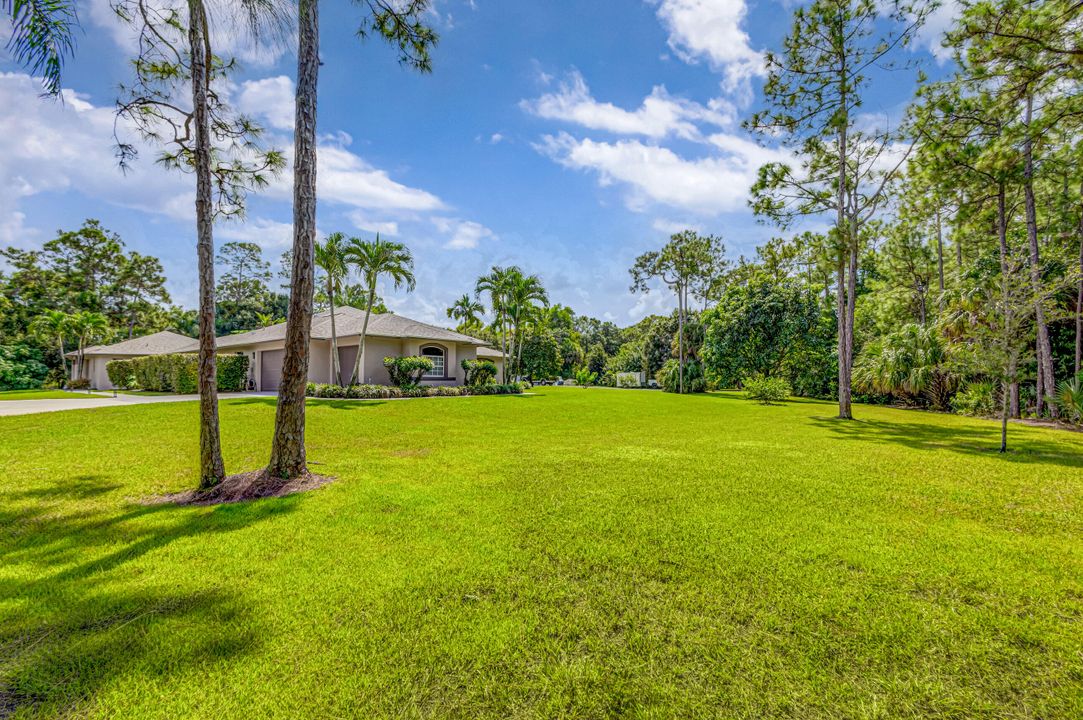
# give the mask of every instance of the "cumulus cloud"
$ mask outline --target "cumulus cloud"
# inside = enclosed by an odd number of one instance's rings
[[[559,85],[557,90],[532,100],[521,100],[520,108],[539,117],[573,123],[587,128],[629,135],[641,135],[656,139],[673,136],[689,139],[699,139],[701,135],[698,122],[724,128],[734,122],[734,107],[722,99],[714,99],[706,106],[686,99],[670,96],[663,85],[656,86],[636,110],[630,111],[607,102],[599,102],[592,95],[582,74],[573,69]]]
[[[292,131],[295,117],[294,107],[294,82],[287,76],[277,76],[244,82],[240,85],[235,102],[237,109],[246,114],[260,118],[266,122],[268,126],[275,129]]]
[[[496,238],[495,232],[477,222],[443,217],[435,217],[431,220],[439,232],[448,236],[448,240],[443,245],[444,249],[458,250],[475,249],[481,241]]]
[[[395,236],[399,234],[399,222],[388,220],[378,220],[361,211],[355,210],[347,213],[347,217],[350,221],[358,230],[385,235]]]
[[[653,0],[657,5],[657,15],[669,34],[668,43],[676,55],[686,62],[694,63],[704,58],[714,70],[723,73],[725,86],[729,91],[746,90],[750,79],[764,74],[763,54],[751,47],[749,35],[743,28],[747,10],[746,0]]]
[[[962,6],[959,0],[945,0],[933,8],[918,31],[915,46],[929,51],[940,64],[952,59],[952,49],[943,47],[941,43],[946,32],[954,26],[962,11]]]
[[[631,140],[625,140],[613,143],[574,138],[566,133],[544,136],[537,149],[566,167],[596,172],[601,186],[622,185],[626,190],[625,202],[631,210],[643,210],[652,204],[660,204],[708,215],[744,209],[748,192],[760,165],[765,161],[785,157],[778,151],[763,148],[743,138],[721,134],[712,135],[709,139],[719,153],[706,157],[688,159],[670,149]]]
[[[192,215],[193,199],[190,179],[178,173],[170,173],[151,162],[153,152],[135,163],[127,174],[121,172],[115,159],[113,131],[114,113],[112,107],[97,107],[72,91],[64,90],[64,102],[45,101],[40,98],[40,83],[28,75],[20,73],[0,73],[0,125],[6,129],[0,136],[0,184],[6,189],[0,200],[1,223],[10,228],[20,199],[47,192],[73,191],[120,206],[139,209],[176,218],[188,218]]]

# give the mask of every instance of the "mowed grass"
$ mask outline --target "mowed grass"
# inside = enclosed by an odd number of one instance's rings
[[[539,717],[1083,718],[1083,436],[1013,425],[1011,454],[996,454],[997,425],[958,417],[858,406],[856,423],[834,421],[832,404],[803,401],[764,408],[728,394],[682,397],[653,392],[548,387],[535,395],[375,402],[313,401],[309,410],[308,447],[313,469],[339,479],[309,494],[210,509],[140,504],[139,498],[192,487],[197,441],[194,402],[0,417],[0,717],[219,718]],[[266,461],[273,418],[271,399],[249,398],[222,402],[224,449],[231,471],[255,469]]]
[[[106,395],[89,393],[85,391],[39,390],[22,390],[0,391],[0,401],[23,400],[66,399],[76,399],[85,398],[106,397]]]

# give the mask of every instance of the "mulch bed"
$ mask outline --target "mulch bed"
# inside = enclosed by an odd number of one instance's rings
[[[316,489],[333,481],[335,477],[307,473],[302,476],[286,480],[268,475],[265,469],[227,476],[224,481],[217,486],[207,491],[192,490],[151,498],[150,503],[171,503],[181,505],[211,505],[242,502],[263,498],[278,497]]]

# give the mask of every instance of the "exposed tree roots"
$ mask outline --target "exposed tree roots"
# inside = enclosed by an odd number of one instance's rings
[[[229,476],[221,483],[215,487],[205,491],[193,490],[153,498],[150,502],[161,503],[172,503],[180,505],[214,505],[241,502],[263,498],[278,497],[316,489],[334,480],[333,477],[309,473],[295,478],[285,479],[269,476],[264,469]]]

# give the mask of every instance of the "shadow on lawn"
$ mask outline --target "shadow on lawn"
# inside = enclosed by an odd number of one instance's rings
[[[115,504],[103,498],[120,487],[103,476],[84,475],[57,481],[46,488],[0,495],[0,563],[6,571],[0,587],[0,679],[0,719],[20,712],[47,717],[92,701],[97,693],[119,676],[138,674],[154,679],[199,668],[209,670],[257,647],[260,641],[242,596],[230,590],[179,578],[181,568],[156,576],[155,567],[128,564],[185,537],[208,543],[213,535],[231,532],[294,510],[299,497],[205,509],[160,505]],[[74,498],[90,500],[89,507],[72,511],[58,502]]]
[[[1031,464],[1054,464],[1083,469],[1083,453],[1070,453],[1064,446],[1029,436],[1024,439],[1019,438],[1017,426],[1009,427],[1008,452],[1003,455],[999,455],[1000,428],[990,423],[988,428],[957,425],[953,426],[933,425],[926,423],[860,419],[845,421],[834,417],[810,416],[809,420],[816,426],[825,429],[838,436],[865,441],[898,444],[918,450],[944,449],[959,453],[987,457],[997,457],[1007,462]]]

